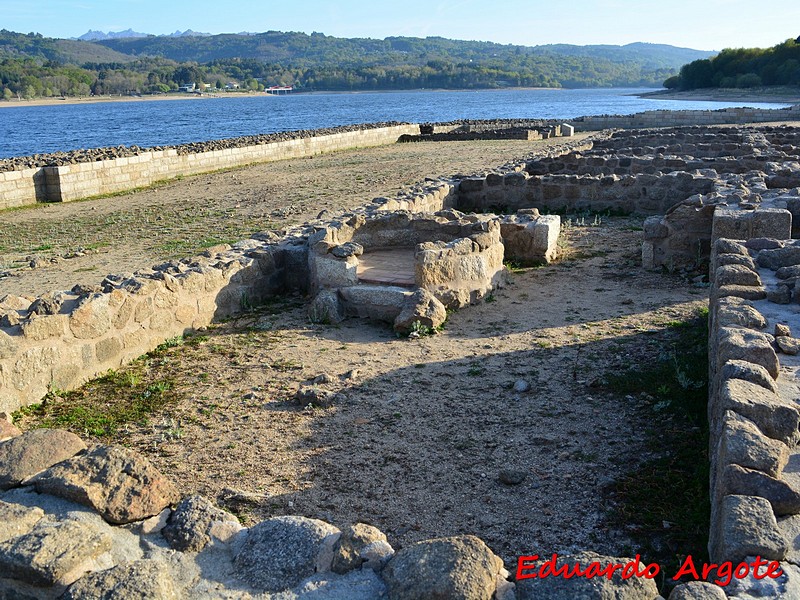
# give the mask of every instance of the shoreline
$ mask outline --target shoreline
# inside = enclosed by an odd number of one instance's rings
[[[0,108],[10,108],[44,106],[76,105],[85,104],[133,102],[204,100],[235,98],[246,98],[269,97],[274,95],[260,92],[245,93],[235,92],[234,93],[206,94],[199,94],[183,93],[156,95],[128,96],[103,96],[39,98],[31,100],[7,100],[0,101]]]
[[[759,88],[752,90],[729,88],[707,88],[684,91],[672,91],[667,89],[633,94],[632,95],[641,98],[656,100],[710,101],[721,102],[747,102],[793,104],[800,104],[800,89],[782,88]]]

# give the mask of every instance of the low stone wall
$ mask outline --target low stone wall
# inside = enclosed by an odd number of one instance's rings
[[[342,128],[346,130],[244,146],[225,144],[219,149],[208,150],[205,145],[147,150],[132,155],[90,162],[81,162],[13,171],[0,172],[0,209],[42,202],[63,202],[94,196],[119,192],[150,185],[158,181],[184,175],[196,174],[254,163],[304,157],[356,147],[369,147],[395,143],[403,135],[419,133],[419,125],[403,124],[383,127]]]
[[[239,312],[264,300],[271,295],[307,286],[306,246],[293,244],[291,240],[273,244],[249,240],[204,256],[161,265],[157,270],[125,278],[109,276],[95,289],[50,294],[33,300],[8,295],[0,299],[0,411],[10,412],[40,399],[51,389],[70,389],[111,368],[116,368],[153,349],[167,339],[207,325],[213,320]]]
[[[800,104],[788,108],[780,109],[732,108],[716,110],[657,110],[627,115],[602,115],[578,117],[571,122],[577,131],[595,131],[605,129],[631,129],[661,127],[675,127],[691,125],[741,124],[800,120]]]
[[[720,239],[715,242],[712,256],[709,337],[709,407],[711,479],[711,527],[709,548],[713,563],[752,561],[755,556],[780,562],[785,575],[778,579],[757,580],[752,577],[735,581],[723,590],[730,596],[800,598],[800,568],[796,567],[800,502],[800,486],[796,476],[800,433],[800,409],[796,401],[796,383],[800,364],[796,357],[800,343],[793,335],[800,330],[800,319],[795,308],[799,298],[794,274],[800,272],[800,246],[796,241],[759,238],[748,242]]]
[[[41,169],[36,168],[22,169],[24,170],[0,172],[0,210],[4,209],[21,207],[46,201],[47,193],[46,173]]]
[[[458,208],[467,211],[506,213],[528,208],[536,208],[554,211],[608,211],[642,215],[662,214],[675,204],[692,195],[711,191],[715,185],[712,178],[681,172],[658,175],[641,174],[634,176],[621,176],[559,175],[533,176],[522,171],[502,174],[492,173],[484,177],[470,177],[460,181],[458,191]]]

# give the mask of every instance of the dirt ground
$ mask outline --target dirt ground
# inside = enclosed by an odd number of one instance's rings
[[[635,221],[614,218],[608,224],[567,230],[567,239],[580,250],[576,260],[512,274],[508,285],[488,301],[452,314],[442,333],[414,340],[396,338],[389,326],[350,319],[338,327],[310,325],[301,301],[271,307],[264,314],[213,327],[201,341],[176,349],[160,377],[172,377],[182,400],[159,420],[131,431],[127,441],[148,455],[187,492],[198,492],[241,514],[247,523],[282,514],[300,514],[342,525],[359,520],[380,527],[396,546],[434,537],[467,533],[478,535],[511,566],[519,554],[561,552],[582,547],[618,555],[630,546],[625,530],[611,530],[603,518],[610,505],[604,487],[651,455],[645,439],[653,418],[652,396],[620,396],[597,386],[604,374],[648,364],[669,346],[671,324],[691,319],[705,302],[706,291],[671,276],[642,272],[637,263],[639,233]],[[330,381],[317,386],[340,393],[330,408],[305,408],[292,400],[295,389],[317,378]],[[515,486],[500,481],[503,470],[525,479]],[[512,388],[522,379],[531,389],[520,393]]]
[[[396,548],[418,540],[463,533],[479,535],[513,570],[517,555],[585,548],[620,556],[632,547],[626,528],[607,524],[608,484],[654,455],[646,440],[654,415],[652,395],[618,395],[600,385],[604,374],[645,365],[661,357],[675,333],[672,325],[691,319],[706,301],[707,290],[677,276],[643,271],[640,266],[641,219],[616,217],[565,221],[561,245],[566,259],[550,266],[510,271],[508,283],[478,305],[451,314],[442,333],[417,339],[398,339],[387,325],[352,319],[334,327],[309,323],[304,298],[292,297],[220,325],[168,350],[130,378],[131,386],[164,383],[176,401],[144,423],[130,423],[116,440],[141,450],[178,484],[182,494],[201,493],[238,514],[247,525],[273,515],[294,514],[320,518],[340,526],[360,520],[382,529]],[[473,142],[388,147],[271,164],[187,179],[156,189],[115,198],[6,213],[2,225],[3,260],[12,261],[39,244],[52,246],[36,253],[44,257],[95,244],[96,252],[0,279],[0,290],[27,294],[94,280],[109,270],[131,270],[168,257],[193,252],[210,238],[232,237],[356,205],[430,175],[481,170],[531,152],[528,142]],[[293,398],[297,388],[313,384],[338,394],[330,407],[301,406]],[[92,382],[83,388],[87,396],[100,394]]]
[[[253,233],[305,222],[324,210],[332,212],[354,208],[381,196],[392,196],[402,189],[429,177],[480,172],[531,154],[545,146],[564,141],[557,139],[541,141],[496,141],[401,144],[270,163],[173,181],[153,189],[111,197],[63,204],[48,204],[0,213],[0,294],[37,295],[47,291],[71,289],[76,283],[97,284],[109,273],[129,273],[169,259],[190,256],[216,244],[234,242],[248,237]]]

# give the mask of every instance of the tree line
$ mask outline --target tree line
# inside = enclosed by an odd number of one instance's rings
[[[753,48],[725,49],[713,58],[696,60],[683,66],[678,75],[668,78],[663,84],[666,88],[685,90],[704,88],[750,88],[766,86],[800,86],[800,36],[796,39],[790,39],[773,47],[764,49]]]
[[[633,44],[626,46],[516,46],[435,38],[387,38],[383,40],[335,38],[321,34],[271,32],[249,35],[229,34],[207,37],[157,37],[113,39],[95,43],[47,38],[35,33],[21,34],[0,29],[0,99],[66,96],[150,94],[174,91],[189,83],[200,89],[224,89],[230,85],[238,89],[258,91],[271,86],[292,86],[303,91],[349,91],[417,89],[421,88],[484,89],[511,87],[629,87],[656,86],[688,59],[708,53],[664,46]]]

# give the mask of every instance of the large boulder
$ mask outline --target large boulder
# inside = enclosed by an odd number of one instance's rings
[[[82,440],[76,435],[66,431],[45,429],[37,429],[9,439],[0,443],[0,490],[6,490],[17,486],[24,480],[36,474],[41,471],[73,456],[86,448]]]
[[[71,583],[92,567],[94,559],[111,549],[111,537],[88,523],[80,523],[70,520],[59,522],[53,522],[42,520],[28,533],[0,543],[0,576],[42,586]]]
[[[423,328],[432,331],[441,326],[447,318],[446,307],[435,296],[425,289],[418,289],[404,301],[401,312],[394,321],[394,330],[402,334],[409,334],[416,328]]]
[[[232,515],[212,505],[208,500],[201,496],[190,496],[181,501],[169,517],[166,527],[162,531],[162,535],[169,543],[172,548],[182,551],[199,552],[214,541],[227,542],[243,529],[238,520]]]
[[[64,498],[92,508],[110,523],[121,524],[142,520],[160,513],[163,509],[179,500],[179,494],[173,483],[165,477],[144,457],[120,446],[98,445],[84,453],[54,466],[37,476],[33,481],[37,491]]]
[[[498,576],[503,568],[503,562],[479,538],[467,535],[423,541],[403,548],[390,560],[383,572],[383,577],[388,589],[390,600],[425,600],[445,597],[450,600],[490,600],[495,592]]]
[[[238,577],[256,589],[271,592],[278,592],[295,587],[304,579],[318,572],[329,570],[333,556],[333,547],[339,535],[339,529],[320,520],[294,516],[282,516],[265,520],[250,529],[235,558],[234,562]]]

